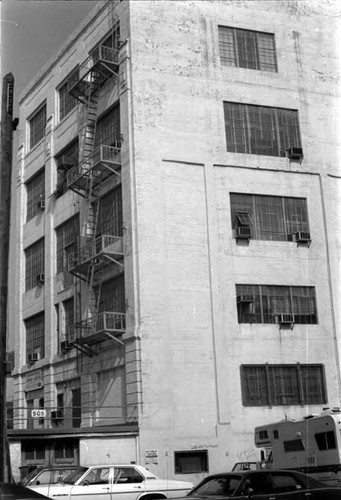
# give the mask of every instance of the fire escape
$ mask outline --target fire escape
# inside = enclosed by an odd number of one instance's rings
[[[119,65],[119,50],[104,46],[98,46],[79,68],[79,72],[69,80],[69,93],[82,103],[85,117],[80,133],[80,146],[79,163],[65,170],[67,188],[86,199],[86,205],[78,249],[69,255],[68,270],[81,281],[85,282],[87,291],[86,318],[82,317],[73,325],[69,327],[66,336],[65,349],[74,347],[89,356],[96,354],[96,347],[98,343],[111,339],[120,344],[124,344],[120,338],[125,331],[125,314],[121,312],[106,311],[98,312],[99,299],[102,275],[107,267],[114,264],[119,267],[123,268],[123,237],[112,234],[97,234],[96,229],[100,204],[101,186],[109,177],[116,175],[120,177],[121,161],[121,144],[119,140],[112,145],[100,144],[95,146],[97,111],[100,87],[110,78],[117,82]]]

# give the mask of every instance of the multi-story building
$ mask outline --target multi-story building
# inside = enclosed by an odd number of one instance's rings
[[[10,337],[15,339],[14,400],[13,423],[10,440],[14,469],[46,463],[79,462],[83,464],[133,461],[148,465],[159,475],[197,480],[205,473],[228,469],[235,461],[259,457],[253,441],[254,426],[267,422],[298,417],[340,405],[340,333],[338,253],[340,246],[340,183],[338,157],[341,142],[337,133],[338,90],[335,5],[323,2],[243,0],[235,1],[113,1],[100,3],[20,97],[21,136],[16,169],[15,269],[11,269]]]

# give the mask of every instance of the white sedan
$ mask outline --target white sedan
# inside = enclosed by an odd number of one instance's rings
[[[55,500],[141,500],[152,500],[184,496],[193,488],[193,484],[189,482],[173,480],[160,479],[147,469],[141,466],[128,464],[130,465],[103,465],[87,467],[80,467],[65,478],[62,484],[55,484],[33,485],[28,487]]]

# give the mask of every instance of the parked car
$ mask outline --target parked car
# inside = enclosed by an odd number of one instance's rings
[[[54,484],[63,483],[64,479],[74,471],[80,467],[75,465],[76,466],[59,466],[43,467],[39,467],[32,471],[26,476],[22,479],[23,480],[19,483],[25,486],[37,485]]]
[[[0,483],[0,499],[3,500],[49,500],[49,498],[24,486],[13,483]]]
[[[266,462],[262,461],[247,461],[245,462],[239,462],[235,463],[232,469],[232,471],[255,470],[261,470],[265,468],[266,468]]]
[[[33,490],[49,496],[53,499],[61,500],[114,500],[116,495],[122,495],[127,500],[153,500],[184,496],[193,488],[193,484],[189,482],[164,479],[160,479],[147,469],[138,465],[126,464],[120,465],[104,465],[85,467],[79,467],[68,476],[64,480],[63,484],[30,485],[29,487]]]
[[[217,500],[218,497],[222,500],[230,499],[281,500],[341,500],[341,488],[337,487],[329,488],[324,484],[305,474],[294,471],[283,470],[253,470],[245,471],[224,473],[207,476],[181,500],[201,499],[210,500]]]

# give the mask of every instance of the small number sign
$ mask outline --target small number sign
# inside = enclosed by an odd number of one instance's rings
[[[42,418],[46,417],[46,410],[44,409],[36,409],[31,411],[31,417],[36,418]]]

